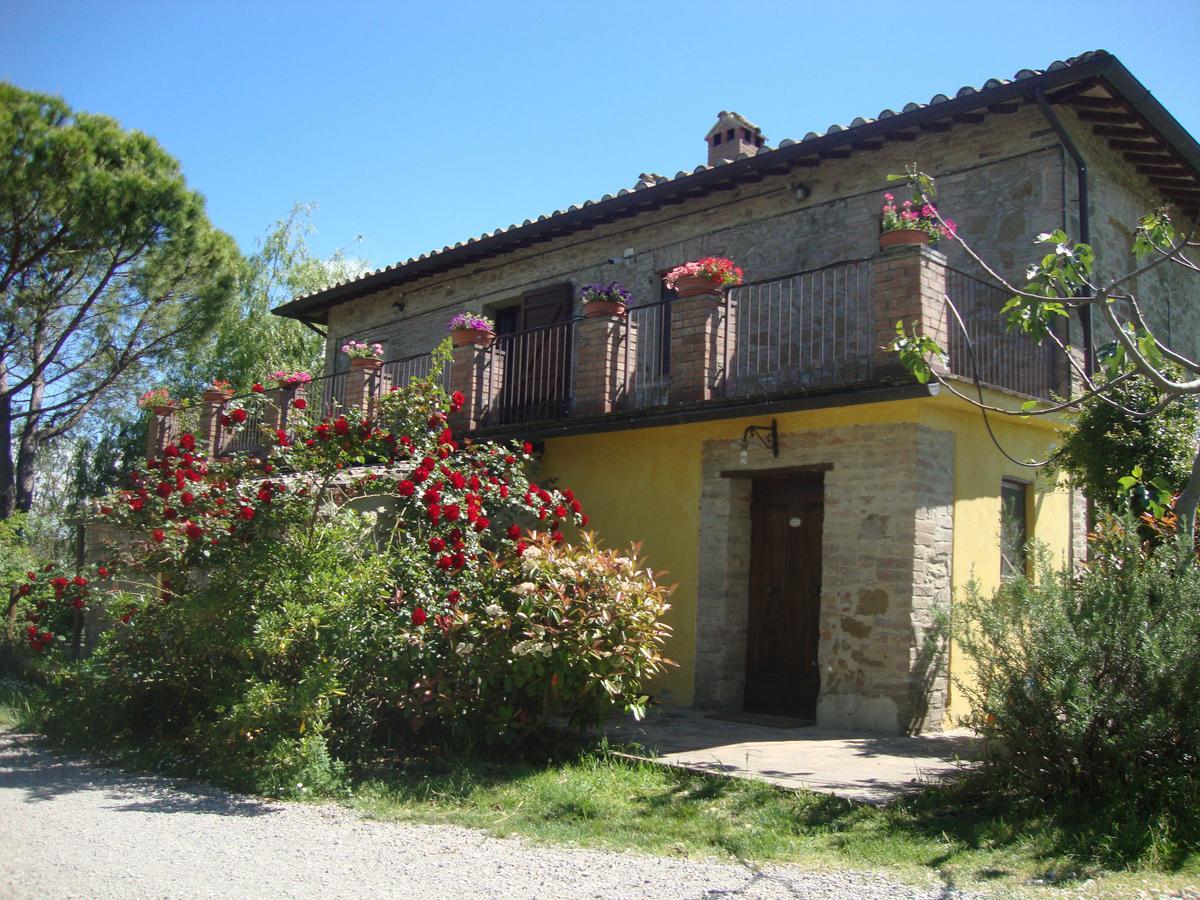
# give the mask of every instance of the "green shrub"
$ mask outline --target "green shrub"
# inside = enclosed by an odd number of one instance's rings
[[[1106,518],[1094,544],[1092,561],[1075,577],[1051,571],[1042,558],[1038,580],[1014,579],[989,598],[973,590],[957,610],[956,637],[977,676],[961,686],[972,707],[971,723],[988,741],[990,774],[1018,794],[1088,807],[1104,807],[1143,835],[1156,828],[1193,842],[1200,836],[1200,706],[1195,701],[1200,684],[1200,568],[1189,542],[1174,538],[1149,551],[1142,547],[1134,518]]]
[[[1122,512],[1128,500],[1133,499],[1136,511],[1145,510],[1145,503],[1139,492],[1133,495],[1119,482],[1137,468],[1141,470],[1141,481],[1147,484],[1158,479],[1172,491],[1181,490],[1191,471],[1200,416],[1192,398],[1182,398],[1153,415],[1142,417],[1131,415],[1119,407],[1142,413],[1153,411],[1163,399],[1163,395],[1143,377],[1135,376],[1109,389],[1107,399],[1094,397],[1084,401],[1072,427],[1065,434],[1053,457],[1054,467],[1070,475],[1089,498],[1106,510]],[[1182,377],[1182,371],[1168,365],[1169,375]]]

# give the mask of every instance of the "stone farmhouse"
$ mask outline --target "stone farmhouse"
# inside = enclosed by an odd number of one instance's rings
[[[888,177],[913,162],[937,178],[940,208],[984,257],[1016,279],[1034,257],[1033,236],[1059,227],[1093,244],[1103,274],[1127,269],[1132,228],[1141,214],[1165,204],[1186,221],[1200,212],[1200,147],[1114,56],[1099,51],[853,121],[771,146],[757,125],[725,111],[706,135],[707,161],[671,177],[645,173],[628,188],[457,243],[287,303],[274,312],[306,322],[328,335],[325,392],[344,395],[348,361],[337,349],[348,339],[383,343],[386,358],[374,390],[425,372],[453,314],[485,313],[496,321],[495,342],[456,348],[446,379],[468,399],[456,428],[480,440],[521,436],[541,447],[540,476],[573,487],[608,545],[639,541],[652,566],[675,583],[670,654],[680,665],[654,687],[660,700],[705,708],[811,718],[823,724],[894,733],[941,729],[966,710],[948,674],[962,674],[960,660],[938,635],[938,615],[973,578],[986,590],[1023,564],[1024,541],[1036,538],[1067,566],[1084,554],[1085,502],[1079,493],[1013,461],[1043,457],[1056,440],[1053,421],[991,416],[994,443],[979,409],[913,381],[886,349],[898,320],[918,323],[949,347],[948,379],[1010,408],[1071,389],[1066,365],[1053,352],[1005,331],[997,314],[1009,294],[986,279],[956,243],[881,251],[879,212]],[[1164,269],[1138,285],[1162,312],[1157,323],[1175,347],[1200,353],[1196,284]],[[683,299],[664,287],[663,272],[706,255],[729,257],[746,271],[743,286]],[[627,314],[583,318],[575,298],[582,284],[621,281],[634,295]],[[1070,326],[1074,346],[1090,347],[1090,322],[1077,319]],[[965,332],[947,310],[947,297],[963,317]]]

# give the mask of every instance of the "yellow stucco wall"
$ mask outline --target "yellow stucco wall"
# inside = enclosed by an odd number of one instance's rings
[[[747,424],[762,424],[772,416],[757,415],[741,418],[548,439],[542,463],[543,474],[575,490],[591,519],[591,525],[610,547],[641,541],[646,562],[656,571],[666,571],[665,582],[677,584],[668,621],[675,631],[668,653],[678,664],[655,687],[675,703],[691,703],[696,642],[696,606],[702,446],[706,440],[739,440]],[[1005,460],[988,436],[979,413],[958,398],[943,396],[778,414],[780,434],[857,425],[915,423],[955,434],[953,588],[958,597],[974,573],[984,590],[993,590],[999,579],[1000,480],[1006,476],[1036,481],[1030,470]],[[1049,546],[1056,559],[1067,559],[1070,543],[1069,492],[1037,480],[1029,533]],[[1043,420],[994,418],[993,427],[1005,448],[1017,458],[1043,458],[1054,441],[1053,425]],[[963,714],[966,706],[951,688],[951,715]],[[962,667],[952,653],[952,674]]]

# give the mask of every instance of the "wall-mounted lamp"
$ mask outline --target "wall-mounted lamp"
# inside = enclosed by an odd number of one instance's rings
[[[803,183],[795,183],[792,187],[797,200],[802,201],[806,200],[811,194],[811,188],[807,185]]]
[[[739,457],[741,465],[745,465],[749,463],[748,441],[751,436],[755,437],[765,448],[771,450],[774,457],[779,457],[779,447],[777,421],[773,418],[769,426],[750,425],[744,430]]]
[[[397,301],[391,304],[391,307],[396,311],[398,315],[403,315],[404,311],[405,313],[406,306],[405,302]]]

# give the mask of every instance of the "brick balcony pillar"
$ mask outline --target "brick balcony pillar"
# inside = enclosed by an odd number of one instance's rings
[[[495,346],[471,345],[454,347],[451,364],[449,389],[451,393],[460,392],[464,399],[462,409],[449,415],[449,425],[456,434],[472,431],[482,426],[504,386],[505,368],[505,354],[503,349]]]
[[[281,386],[264,393],[265,403],[263,408],[262,423],[274,433],[287,430],[290,410],[293,402],[297,396],[298,390],[296,386]]]
[[[346,378],[344,405],[345,409],[356,409],[367,419],[375,419],[379,388],[382,378],[382,361],[375,358],[352,358]]]
[[[874,368],[876,377],[906,375],[897,354],[889,348],[896,336],[896,322],[903,322],[907,333],[915,322],[920,333],[933,338],[944,350],[948,350],[948,312],[945,301],[946,287],[946,259],[944,255],[927,247],[904,246],[884,251],[873,259],[871,265],[871,294],[875,333]],[[940,373],[948,370],[934,359],[930,364]]]
[[[148,427],[146,447],[147,462],[162,458],[165,447],[176,440],[178,425],[175,408],[171,406],[157,406],[152,408]]]
[[[202,393],[197,435],[194,435],[211,457],[215,458],[219,455],[222,437],[221,419],[223,408],[228,396],[225,392],[217,390],[207,390]]]
[[[632,372],[637,358],[636,327],[623,315],[587,317],[577,323],[578,337],[574,387],[575,411],[582,415],[611,413],[624,399],[628,383],[628,377]]]
[[[728,367],[727,361],[736,353],[733,306],[721,292],[674,299],[671,306],[670,343],[670,399],[672,403],[708,400],[722,395]]]

